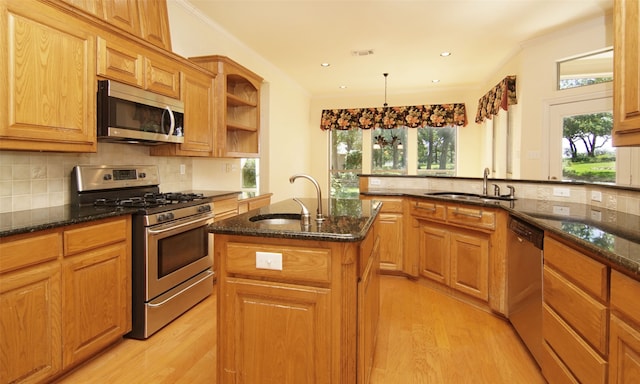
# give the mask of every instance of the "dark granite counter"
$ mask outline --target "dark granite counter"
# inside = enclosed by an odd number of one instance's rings
[[[312,240],[346,242],[354,242],[363,240],[367,233],[380,209],[380,203],[375,201],[348,199],[333,199],[323,200],[323,213],[327,218],[320,226],[314,221],[317,206],[316,199],[301,199],[312,215],[310,228],[304,229],[299,223],[289,224],[266,224],[259,221],[251,221],[250,218],[257,215],[289,214],[294,215],[299,214],[301,210],[300,205],[290,199],[211,224],[208,229],[215,234],[227,234],[231,235]]]
[[[84,207],[80,208],[74,205],[64,205],[60,206],[5,213],[0,213],[0,237],[32,232],[70,225],[134,213],[136,209],[120,209],[106,208]]]
[[[4,237],[18,234],[27,233],[86,222],[112,217],[137,213],[137,209],[131,208],[93,207],[94,206],[80,207],[73,205],[64,205],[60,206],[4,213],[0,213],[0,237]],[[239,192],[219,191],[208,191],[184,191],[185,192],[203,193],[212,198],[214,202],[217,199],[239,194]]]
[[[417,190],[394,190],[371,190],[362,195],[385,196],[399,196],[418,197],[428,199],[439,199],[443,201],[502,208],[511,214],[527,221],[559,237],[572,242],[594,253],[599,259],[624,273],[640,280],[640,216],[625,213],[587,205],[544,200],[518,199],[514,201],[462,201],[444,197],[428,196],[424,194],[437,191]]]

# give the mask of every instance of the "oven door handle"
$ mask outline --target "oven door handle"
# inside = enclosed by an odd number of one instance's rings
[[[208,221],[214,219],[214,214],[205,217],[179,224],[175,225],[171,225],[171,226],[164,229],[156,230],[151,229],[147,229],[148,233],[152,235],[159,235],[171,232],[178,231],[190,226],[197,226]]]

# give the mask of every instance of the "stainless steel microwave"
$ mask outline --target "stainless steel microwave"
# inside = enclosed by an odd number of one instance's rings
[[[184,105],[182,101],[109,80],[99,80],[98,84],[97,99],[97,136],[99,141],[134,143],[150,145],[168,143],[184,143]]]

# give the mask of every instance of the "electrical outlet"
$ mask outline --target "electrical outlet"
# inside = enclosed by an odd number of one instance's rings
[[[370,180],[370,184],[373,185],[380,185],[381,183],[381,181],[379,179],[373,178],[371,179]]]
[[[600,211],[596,210],[591,210],[591,214],[590,215],[592,220],[597,221],[601,221],[602,219],[602,214]]]
[[[282,253],[262,252],[256,252],[256,268],[261,269],[278,270],[282,270]]]
[[[553,187],[553,195],[556,196],[566,197],[570,197],[570,189],[568,188]]]
[[[570,209],[569,207],[559,206],[555,206],[554,204],[553,209],[553,213],[557,215],[569,216],[570,214]]]
[[[599,191],[592,191],[591,194],[591,199],[592,201],[601,202],[602,200],[602,193]]]

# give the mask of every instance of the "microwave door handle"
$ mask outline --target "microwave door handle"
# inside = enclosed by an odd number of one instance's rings
[[[175,128],[175,118],[173,113],[169,106],[166,106],[165,108],[165,112],[168,112],[170,120],[170,129],[168,135],[169,136],[173,135]],[[164,122],[164,111],[163,113],[163,117],[162,118]]]

